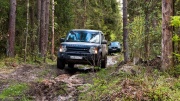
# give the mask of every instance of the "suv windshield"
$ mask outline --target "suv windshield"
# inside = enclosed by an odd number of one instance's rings
[[[111,42],[111,46],[119,46],[119,43],[117,42]]]
[[[99,43],[100,41],[100,36],[99,32],[85,31],[70,31],[67,36],[66,38],[66,42],[84,42],[95,43]]]

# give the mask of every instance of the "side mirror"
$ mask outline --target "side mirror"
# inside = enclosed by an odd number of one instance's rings
[[[60,41],[60,42],[64,42],[65,40],[65,38],[61,38]]]
[[[104,40],[100,43],[104,44],[107,44],[107,40]]]

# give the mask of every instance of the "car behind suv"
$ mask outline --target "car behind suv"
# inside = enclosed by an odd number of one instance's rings
[[[73,68],[75,64],[87,64],[100,67],[103,68],[105,68],[107,63],[107,45],[106,47],[107,42],[105,39],[105,38],[102,31],[98,30],[80,29],[73,29],[68,32],[66,38],[61,38],[61,42],[58,53],[57,62],[57,68],[63,69],[65,66],[65,64],[68,64],[68,67]]]
[[[117,41],[113,41],[115,42],[110,42],[110,44],[108,46],[108,54],[114,53],[121,52],[121,46],[119,42]]]

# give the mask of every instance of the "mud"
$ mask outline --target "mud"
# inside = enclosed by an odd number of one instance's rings
[[[57,69],[55,65],[48,65],[46,64],[38,66],[36,65],[31,65],[25,64],[23,65],[18,65],[15,67],[8,68],[0,70],[0,94],[3,89],[4,89],[8,87],[13,82],[21,82],[26,83],[30,86],[31,90],[30,88],[26,93],[26,94],[29,98],[30,99],[37,101],[77,101],[79,92],[83,92],[87,90],[88,90],[88,86],[91,82],[91,80],[87,80],[87,78],[83,78],[79,76],[83,73],[89,73],[91,74],[95,70],[91,68],[93,67],[80,65],[75,65],[75,68],[69,68],[66,66],[64,70]],[[112,56],[108,56],[107,64],[107,68],[110,66],[117,64],[118,60],[117,59],[118,55],[114,55]],[[79,87],[82,86],[82,90],[78,90],[78,86]]]

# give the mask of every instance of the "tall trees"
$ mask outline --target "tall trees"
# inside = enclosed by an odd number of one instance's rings
[[[6,41],[8,41],[7,47],[7,51],[8,55],[14,56],[14,49],[17,55],[24,58],[26,54],[28,59],[34,58],[40,54],[43,58],[49,50],[45,50],[50,46],[47,46],[51,43],[48,39],[49,34],[48,30],[51,26],[51,24],[47,24],[52,21],[52,32],[52,39],[54,35],[54,39],[50,40],[52,41],[52,55],[54,52],[54,48],[57,49],[53,44],[55,45],[59,44],[59,38],[64,37],[67,31],[68,30],[74,28],[101,29],[106,35],[106,37],[109,41],[118,39],[118,41],[122,39],[121,33],[122,35],[121,26],[122,26],[121,21],[120,10],[119,12],[118,4],[116,0],[104,0],[100,1],[94,0],[55,0],[51,1],[56,3],[56,9],[54,12],[53,7],[51,11],[55,13],[49,13],[49,0],[30,0],[28,9],[26,5],[28,1],[24,0],[18,0],[20,1],[12,0],[9,1],[0,1],[0,12],[2,13],[0,16],[0,52],[5,54],[6,46]],[[15,9],[13,5],[17,4],[13,2],[17,2],[18,5],[16,11],[18,13],[14,17]],[[12,6],[11,9],[11,15],[7,16],[10,12],[8,12],[10,5],[9,7],[10,1]],[[51,14],[54,19],[49,21],[49,14]],[[5,39],[7,35],[5,35],[7,32],[9,36],[7,40]],[[15,30],[15,18],[16,16],[16,32]],[[8,28],[8,19],[9,21],[9,31]],[[26,32],[29,33],[26,38]],[[111,35],[115,37],[111,39]],[[15,43],[15,36],[17,41]],[[16,36],[12,33],[16,33]],[[25,54],[20,54],[24,52]],[[27,15],[28,13],[29,11],[29,15]]]
[[[160,55],[161,53],[161,30],[161,1],[155,0],[129,0],[128,5],[128,28],[129,38],[128,43],[129,41],[129,47],[130,57],[131,59],[134,58],[134,57],[143,59],[144,61],[148,61]]]
[[[123,42],[124,56],[124,62],[127,63],[129,59],[129,55],[128,44],[128,37],[127,24],[127,0],[123,0]]]
[[[15,26],[16,18],[16,0],[10,0],[10,8],[9,21],[8,36],[7,52],[7,55],[11,57],[14,57],[14,53],[15,41],[15,28],[16,24]]]
[[[173,14],[173,1],[171,0],[162,0],[162,64],[161,68],[162,70],[166,70],[172,67],[173,65],[173,59],[172,54],[173,50],[172,43],[172,27],[170,27],[170,21],[171,17]]]

